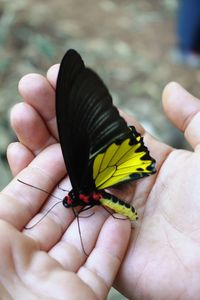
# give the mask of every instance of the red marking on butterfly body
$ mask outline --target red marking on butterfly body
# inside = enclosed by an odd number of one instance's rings
[[[63,205],[66,207],[71,207],[89,205],[98,205],[99,200],[103,197],[102,193],[98,192],[92,192],[88,194],[80,193],[76,193],[72,190],[63,200]]]

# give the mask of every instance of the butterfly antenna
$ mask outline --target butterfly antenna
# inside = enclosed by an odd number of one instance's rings
[[[43,192],[50,196],[52,196],[54,198],[59,200],[59,201],[55,203],[52,207],[50,207],[47,211],[37,222],[30,226],[26,226],[23,228],[27,229],[31,229],[33,228],[43,220],[55,206],[64,201],[62,200],[58,197],[48,192],[41,188],[35,186],[31,184],[25,182],[19,179],[17,179],[17,181],[28,186]]]
[[[92,212],[90,215],[84,216],[80,216],[81,213],[92,208],[94,205],[89,205],[89,206],[81,208],[81,211],[80,209],[78,216],[79,214],[79,218],[88,218],[94,215],[95,213],[96,212]]]
[[[62,200],[60,198],[52,194],[41,188],[37,187],[33,185],[23,181],[19,179],[17,179],[17,181],[28,186],[43,192],[50,196],[54,197],[55,199]]]
[[[49,213],[54,207],[64,201],[62,200],[61,200],[57,202],[47,210],[45,214],[36,222],[32,225],[30,226],[25,226],[24,228],[27,230],[29,230],[33,228],[41,222]]]
[[[72,206],[72,211],[73,211],[75,218],[76,216],[78,228],[80,239],[82,249],[84,253],[87,257],[89,256],[86,251],[84,245],[83,241],[80,227],[80,223],[79,214],[78,215]]]

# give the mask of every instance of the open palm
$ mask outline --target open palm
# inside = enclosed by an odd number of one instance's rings
[[[19,233],[30,221],[35,222],[56,200],[42,192],[19,183],[15,178],[4,190],[1,197],[0,216],[2,220],[0,227],[1,237],[0,253],[9,254],[13,258],[9,265],[15,272],[18,283],[15,292],[27,292],[37,299],[38,295],[44,299],[65,299],[101,299],[105,298],[122,261],[121,266],[115,281],[115,287],[130,299],[198,299],[200,291],[199,281],[200,221],[199,214],[200,206],[199,201],[200,187],[199,183],[200,163],[199,145],[200,139],[199,120],[200,102],[176,84],[172,83],[166,87],[164,94],[164,107],[167,115],[176,126],[184,132],[194,151],[176,150],[154,139],[138,124],[133,120],[128,120],[129,124],[133,123],[144,136],[146,145],[157,162],[157,174],[133,184],[118,193],[125,200],[132,200],[139,213],[139,220],[131,231],[131,239],[125,256],[130,230],[128,222],[108,218],[104,210],[95,208],[95,214],[89,218],[81,218],[81,229],[85,247],[90,255],[87,259],[81,249],[76,220],[72,222],[73,216],[72,211],[57,205],[45,219],[32,229]],[[12,125],[21,143],[11,144],[8,150],[8,157],[13,174],[24,181],[48,191],[62,199],[63,191],[55,188],[64,176],[66,172],[57,138],[55,114],[55,85],[58,66],[54,66],[48,71],[47,78],[34,74],[24,77],[20,83],[20,90],[25,102],[15,106],[11,115]],[[12,286],[13,276],[9,280],[6,260],[1,263],[0,275],[6,278],[3,292],[9,291],[8,281]],[[65,181],[59,185],[67,188],[69,183]],[[2,244],[2,239],[8,241]]]

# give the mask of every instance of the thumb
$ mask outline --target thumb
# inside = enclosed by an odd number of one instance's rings
[[[189,143],[194,149],[200,145],[200,101],[193,96],[177,83],[171,81],[165,88],[163,92],[163,106],[166,114],[170,121],[180,130],[184,133],[186,139]]]

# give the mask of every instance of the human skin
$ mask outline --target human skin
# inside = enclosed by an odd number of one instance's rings
[[[29,230],[23,230],[25,225],[34,223],[52,203],[53,199],[42,192],[17,182],[17,178],[61,197],[62,191],[56,188],[66,172],[58,141],[55,114],[55,89],[58,64],[49,69],[46,77],[36,74],[27,75],[20,81],[19,90],[25,102],[13,106],[11,114],[11,124],[20,142],[11,144],[8,149],[8,160],[13,174],[16,178],[2,191],[0,205],[0,233],[1,237],[0,254],[3,258],[0,263],[1,295],[5,295],[3,299],[81,299],[105,299],[112,284],[129,299],[182,299],[199,299],[200,291],[200,200],[200,186],[199,182],[200,170],[200,156],[199,152],[200,134],[200,102],[176,83],[167,84],[163,94],[163,105],[166,115],[175,126],[184,133],[186,139],[192,147],[191,151],[173,148],[153,138],[133,119],[126,117],[129,124],[133,124],[144,137],[145,142],[156,161],[157,170],[156,174],[130,185],[126,189],[118,190],[118,195],[131,202],[138,210],[139,219],[130,231],[130,222],[108,218],[103,208],[95,208],[95,214],[89,218],[81,218],[81,229],[85,247],[90,255],[86,257],[81,248],[76,222],[70,210],[58,205],[36,226]]]

